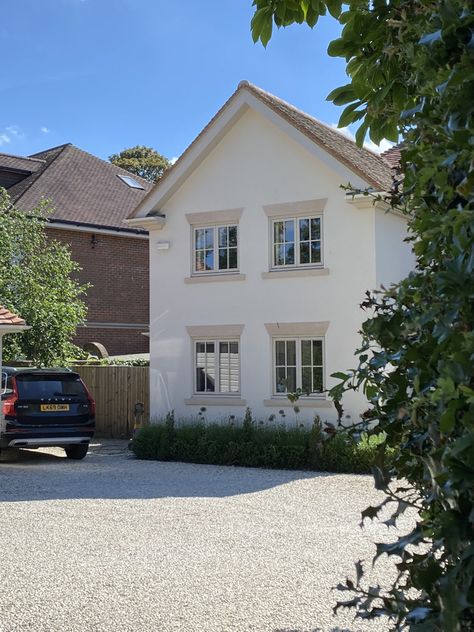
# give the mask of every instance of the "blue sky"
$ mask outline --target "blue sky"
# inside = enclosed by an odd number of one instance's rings
[[[3,3],[0,30],[0,55],[3,60],[0,87],[0,151],[23,155],[68,142],[103,158],[124,148],[138,144],[150,145],[171,159],[180,154],[236,88],[240,80],[247,79],[330,124],[337,122],[340,110],[324,100],[331,89],[346,82],[343,61],[329,58],[326,53],[327,43],[338,34],[338,26],[331,18],[323,19],[314,30],[299,26],[276,32],[267,49],[253,44],[250,33],[251,0],[19,0]]]

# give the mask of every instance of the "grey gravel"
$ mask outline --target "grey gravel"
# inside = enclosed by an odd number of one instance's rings
[[[125,443],[110,442],[95,446],[83,462],[66,461],[60,449],[23,451],[17,460],[0,464],[0,631],[149,631],[360,632],[386,630],[382,621],[371,624],[355,621],[350,611],[334,617],[331,609],[340,594],[331,588],[353,571],[353,563],[360,558],[370,560],[375,541],[387,538],[387,528],[373,523],[360,530],[360,509],[381,499],[369,477],[138,461],[128,453]],[[372,580],[386,580],[393,570],[384,559],[376,567]]]

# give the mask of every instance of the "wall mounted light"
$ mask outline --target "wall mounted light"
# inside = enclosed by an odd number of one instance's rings
[[[93,234],[92,233],[91,238],[90,242],[93,250],[98,243],[98,240],[95,234]]]
[[[168,250],[170,247],[170,242],[168,241],[160,241],[156,242],[156,249],[159,250]]]

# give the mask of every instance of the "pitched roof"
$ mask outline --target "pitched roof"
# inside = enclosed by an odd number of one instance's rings
[[[401,145],[395,145],[387,150],[381,154],[381,157],[389,164],[392,169],[396,169],[400,166],[401,158]]]
[[[44,164],[44,160],[14,155],[0,152],[0,166],[3,168],[32,172],[38,171]]]
[[[242,92],[247,91],[315,143],[320,146],[377,190],[388,190],[392,187],[393,174],[387,163],[377,154],[365,148],[358,148],[355,142],[342,133],[277,97],[246,81],[241,81],[237,89],[192,142],[186,149],[180,157],[163,175],[129,216],[129,220],[135,218],[155,191],[165,187],[170,178],[181,168],[186,159],[213,125],[238,97]]]
[[[6,308],[0,305],[0,326],[11,325],[17,326],[20,325],[25,325],[26,323],[22,318],[6,309]]]
[[[9,188],[8,192],[14,204],[20,209],[26,211],[33,209],[42,198],[51,201],[54,211],[50,217],[54,220],[112,228],[118,228],[132,232],[138,232],[126,227],[123,221],[134,207],[138,204],[152,185],[147,181],[123,169],[90,154],[69,143],[31,155],[29,159],[42,165],[28,177]],[[132,176],[144,189],[132,188],[119,178],[119,176]]]

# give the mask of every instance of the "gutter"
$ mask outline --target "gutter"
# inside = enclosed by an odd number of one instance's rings
[[[125,228],[73,221],[53,218],[46,220],[49,228],[64,230],[69,230],[83,232],[95,232],[103,234],[108,234],[116,236],[139,238],[140,239],[148,239],[148,233],[146,230],[135,228]]]

